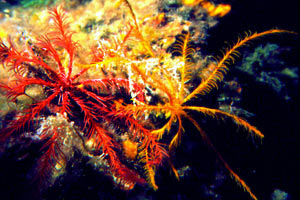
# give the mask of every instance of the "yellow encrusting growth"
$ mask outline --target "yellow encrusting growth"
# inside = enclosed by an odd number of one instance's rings
[[[213,3],[207,0],[182,0],[183,5],[190,6],[194,6],[199,5],[206,10],[209,15],[213,17],[222,17],[229,13],[231,9],[231,6],[228,4],[220,4],[216,5]]]
[[[122,144],[123,146],[123,150],[126,157],[132,160],[134,160],[136,158],[137,154],[137,149],[138,151],[137,144],[138,146],[137,142],[134,142],[128,139],[126,140],[124,140]]]

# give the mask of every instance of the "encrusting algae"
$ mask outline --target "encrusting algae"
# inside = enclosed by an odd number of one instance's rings
[[[4,69],[9,71],[9,75],[1,77],[0,89],[10,103],[19,104],[20,98],[26,96],[26,106],[13,108],[4,112],[14,115],[9,122],[3,123],[0,137],[2,146],[9,142],[9,138],[29,134],[43,144],[41,150],[44,154],[38,159],[37,176],[40,182],[49,183],[46,188],[53,184],[57,178],[63,174],[69,160],[74,156],[74,152],[80,152],[95,168],[109,176],[118,187],[124,190],[132,190],[137,183],[144,186],[147,184],[155,190],[159,189],[159,185],[156,181],[156,173],[160,167],[167,167],[166,162],[179,180],[179,171],[172,165],[172,157],[176,156],[175,152],[188,128],[186,124],[190,123],[201,136],[206,145],[213,150],[230,175],[253,199],[257,198],[245,181],[234,171],[215,147],[209,137],[209,133],[194,113],[202,113],[204,117],[220,120],[231,119],[234,124],[250,133],[255,138],[261,140],[264,136],[257,128],[238,116],[218,109],[205,107],[194,103],[203,96],[218,88],[227,72],[238,56],[238,49],[253,40],[266,35],[293,32],[277,29],[273,29],[258,33],[247,34],[225,51],[223,56],[213,61],[205,60],[195,48],[193,39],[204,40],[206,29],[195,28],[193,33],[190,28],[197,25],[196,21],[191,22],[173,14],[164,12],[156,13],[156,1],[145,1],[142,5],[123,0],[112,3],[94,0],[76,9],[69,9],[67,13],[60,5],[49,11],[44,10],[31,14],[32,10],[22,12],[30,19],[28,24],[22,24],[24,32],[21,34],[16,31],[9,36],[1,27],[0,59]],[[215,17],[222,17],[230,11],[230,5],[215,5],[208,1],[192,1],[185,0],[181,3],[186,6],[201,6],[210,16],[210,22],[206,22],[209,26],[213,26]],[[21,25],[12,18],[2,22],[1,26],[12,23],[9,29]],[[202,79],[199,84],[195,85],[194,79]],[[46,23],[49,27],[36,25]],[[21,14],[15,13],[15,17]],[[67,3],[63,1],[67,8]]]

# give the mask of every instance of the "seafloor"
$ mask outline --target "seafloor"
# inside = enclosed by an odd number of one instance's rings
[[[230,5],[231,9],[225,16],[211,16],[200,4],[185,5],[179,0],[147,0],[143,1],[131,0],[130,2],[139,22],[145,38],[151,38],[151,47],[155,50],[161,50],[166,54],[172,52],[172,45],[179,34],[188,31],[192,33],[193,48],[198,52],[194,59],[204,59],[199,64],[204,64],[224,53],[224,48],[230,47],[248,31],[259,32],[275,28],[293,31],[293,34],[282,34],[267,36],[254,41],[239,51],[241,56],[232,64],[229,71],[217,89],[204,96],[193,101],[194,105],[218,109],[241,117],[257,127],[265,136],[262,141],[254,137],[227,119],[220,120],[193,113],[193,117],[204,127],[213,144],[229,165],[247,184],[258,199],[265,200],[300,200],[299,181],[299,148],[300,144],[299,129],[299,35],[299,2],[295,0],[281,1],[258,1],[218,0],[210,1],[217,5],[223,4]],[[79,151],[74,151],[65,166],[64,172],[38,188],[33,180],[35,176],[38,160],[44,152],[36,138],[12,135],[10,141],[0,141],[0,200],[38,199],[69,200],[111,199],[188,200],[198,199],[211,200],[243,200],[252,199],[236,181],[232,179],[223,164],[208,146],[190,123],[183,121],[184,133],[179,146],[172,154],[172,161],[180,176],[179,182],[175,177],[166,161],[156,171],[155,179],[159,189],[155,191],[149,186],[136,184],[133,189],[126,191],[120,189],[103,170],[93,166],[93,161]],[[6,45],[10,41],[19,49],[24,48],[24,44],[30,44],[40,35],[48,32],[48,9],[52,9],[58,5],[62,5],[71,18],[70,26],[75,33],[73,39],[79,42],[78,61],[88,62],[87,55],[83,55],[84,50],[97,45],[100,39],[108,39],[119,33],[122,26],[126,28],[132,17],[127,7],[123,5],[116,6],[116,1],[94,0],[1,0],[0,5],[0,38]],[[0,127],[2,131],[16,115],[17,110],[23,106],[9,102],[5,96],[5,91],[0,89]],[[0,67],[0,83],[10,83],[12,74],[3,63]],[[198,85],[202,78],[198,70],[194,68],[195,72],[191,79],[191,85]],[[139,59],[144,59],[146,52],[141,48],[133,49],[127,51],[131,53],[141,52]],[[87,75],[94,78],[98,76],[100,72],[94,71]],[[120,72],[111,67],[109,72],[117,76]],[[174,124],[169,134],[162,141],[170,140]],[[160,95],[152,92],[152,98]],[[2,64],[6,58],[0,56]],[[133,164],[140,171],[139,164]],[[119,77],[129,77],[128,73]]]

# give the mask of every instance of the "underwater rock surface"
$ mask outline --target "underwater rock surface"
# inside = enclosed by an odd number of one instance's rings
[[[276,44],[276,37],[269,42],[262,39],[254,42],[254,48],[240,51],[243,56],[232,65],[223,82],[219,86],[218,90],[214,90],[208,95],[193,101],[196,105],[200,105],[218,109],[238,116],[243,118],[260,129],[265,136],[261,143],[245,131],[236,131],[236,126],[231,120],[217,121],[211,118],[206,118],[198,113],[193,113],[196,119],[200,119],[212,142],[237,174],[245,180],[259,199],[288,200],[299,199],[299,194],[295,188],[299,166],[297,162],[297,154],[300,143],[299,136],[299,59],[294,58],[299,54],[299,48],[295,43],[295,37],[283,34],[280,38],[280,42]],[[31,181],[35,176],[36,163],[43,154],[41,150],[43,145],[37,137],[30,133],[37,131],[26,132],[0,143],[0,199],[145,199],[208,199],[212,200],[231,199],[251,199],[248,193],[244,192],[229,175],[228,171],[218,159],[214,151],[210,150],[197,132],[188,120],[183,120],[185,131],[180,143],[172,157],[172,161],[177,170],[180,180],[176,180],[166,162],[156,171],[155,179],[160,188],[156,191],[138,184],[131,191],[121,191],[108,175],[106,162],[101,165],[89,156],[82,154],[82,146],[73,145],[71,156],[63,171],[42,194],[36,191],[39,185]],[[246,30],[239,29],[242,25],[229,25],[228,19],[237,18],[244,19],[246,14],[238,11],[239,7],[245,10],[245,5],[240,5],[235,1],[211,1],[217,4],[223,3],[232,4],[232,11],[223,18],[212,18],[201,8],[185,7],[178,1],[165,1],[153,1],[159,5],[150,9],[165,13],[158,21],[162,27],[173,22],[172,31],[174,37],[182,32],[188,26],[188,31],[196,35],[193,44],[199,53],[194,57],[210,59],[205,56],[210,55],[223,47],[218,41],[227,41],[231,44],[231,38],[223,38],[230,33],[234,37]],[[109,20],[105,18],[100,20],[94,16],[77,24],[75,29],[82,31],[76,37],[82,42],[87,37],[108,38],[117,28],[111,28],[107,25],[113,24],[117,27],[124,22],[118,12]],[[15,115],[15,110],[27,106],[31,103],[29,99],[20,99],[17,104],[8,103],[5,97],[0,95],[1,113],[0,128],[4,128]],[[13,12],[20,13],[24,12],[33,13],[28,3],[29,10],[22,11],[22,1],[6,1],[0,4],[4,14],[0,20],[4,20]],[[94,1],[66,1],[62,2],[75,14],[89,13],[87,9]],[[247,1],[246,5],[251,5],[251,9],[258,8],[254,4],[264,5],[256,11],[247,11],[251,14],[249,27],[255,27],[259,20],[255,21],[256,12],[266,9],[272,10],[272,2],[266,1],[270,4],[255,1]],[[21,32],[11,34],[17,35],[16,44],[20,45],[21,40],[30,41],[29,35],[40,28],[33,25],[26,27],[20,28]],[[275,26],[281,27],[282,23],[277,25],[275,19],[287,17],[289,27],[282,27],[290,30],[297,31],[293,23],[299,25],[298,21],[291,22],[291,14],[282,13],[281,17],[275,16],[271,27],[264,27],[263,23],[257,28],[266,30]],[[152,45],[158,49],[163,38],[158,35]],[[1,67],[0,75],[1,81],[9,79]],[[0,35],[2,39],[8,35],[0,24]],[[166,41],[166,52],[170,50],[174,40]],[[136,166],[132,161],[128,161],[130,167],[142,171],[141,166]],[[152,102],[163,101],[152,91],[153,98]],[[199,77],[193,77],[193,84],[197,85],[201,81]],[[149,35],[154,34],[150,28],[144,34]],[[60,1],[49,1],[50,7]],[[32,16],[32,20],[42,20],[42,15],[37,18]],[[268,21],[275,14],[269,11]],[[164,121],[164,117],[158,116],[157,121]],[[91,38],[85,45],[95,42]],[[10,9],[10,14],[5,14],[5,9]],[[16,22],[11,29],[21,25]],[[48,5],[37,3],[40,8]],[[164,140],[170,139],[171,135],[166,135]],[[119,136],[119,144],[125,138]],[[80,59],[85,60],[85,56],[81,55]],[[141,16],[137,8],[136,15]],[[134,5],[139,2],[129,1]],[[278,3],[274,2],[274,6],[278,7]],[[222,23],[226,23],[226,31]],[[132,51],[129,45],[128,52]],[[224,34],[219,29],[224,29]],[[88,74],[92,77],[96,74]],[[4,24],[10,23],[0,21]],[[119,76],[115,74],[109,76]]]

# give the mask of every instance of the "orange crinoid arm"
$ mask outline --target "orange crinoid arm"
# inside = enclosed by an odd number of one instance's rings
[[[189,106],[184,106],[183,108],[186,110],[192,110],[197,111],[209,116],[219,118],[227,117],[232,118],[232,119],[237,125],[242,127],[254,136],[256,136],[261,139],[265,136],[255,127],[249,124],[248,122],[237,116],[223,111],[217,109],[213,109],[205,107]]]
[[[218,82],[220,82],[223,80],[224,76],[228,70],[228,65],[234,63],[235,59],[239,54],[240,53],[236,50],[239,48],[245,45],[250,41],[263,36],[271,34],[280,33],[294,33],[289,31],[278,29],[271,29],[266,31],[258,33],[248,34],[243,38],[238,40],[238,42],[226,51],[221,59],[217,59],[219,60],[212,73],[198,85],[199,86],[184,99],[184,103],[195,97],[198,95],[203,95],[210,92],[213,88],[218,88]]]
[[[219,159],[223,163],[225,167],[229,172],[232,177],[243,189],[247,191],[254,200],[257,200],[257,198],[252,192],[250,189],[250,187],[246,184],[244,180],[243,180],[233,171],[229,165],[222,156],[217,150],[214,146],[209,138],[205,132],[193,118],[187,115],[185,115],[186,118],[192,122],[192,123],[196,128],[200,134],[205,143],[214,151]]]

